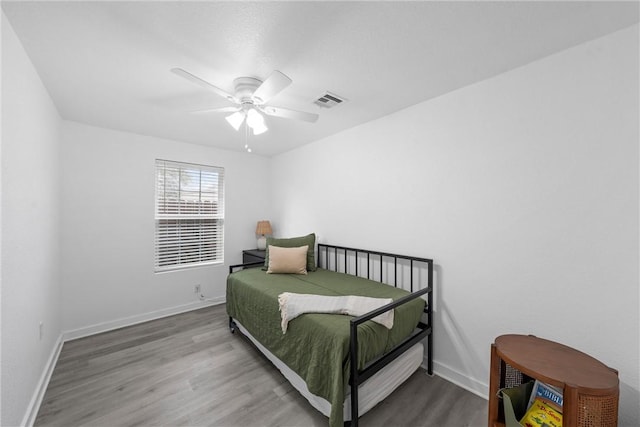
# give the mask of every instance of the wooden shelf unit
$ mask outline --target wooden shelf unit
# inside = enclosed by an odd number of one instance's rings
[[[564,345],[530,335],[504,335],[496,338],[491,347],[488,423],[488,427],[504,427],[504,413],[498,394],[499,389],[517,386],[532,379],[539,380],[563,390],[563,427],[617,427],[619,390],[618,371],[608,367],[589,355]]]

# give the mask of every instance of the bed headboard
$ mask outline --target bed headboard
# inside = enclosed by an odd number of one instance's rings
[[[432,287],[433,263],[432,259],[376,251],[324,244],[319,244],[316,258],[317,266],[324,269],[348,274],[361,277],[380,282],[412,292],[416,290]]]

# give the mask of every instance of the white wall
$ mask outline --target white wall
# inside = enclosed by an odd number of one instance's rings
[[[1,370],[2,392],[0,424],[8,426],[32,423],[62,339],[69,339],[223,301],[228,265],[240,263],[242,249],[255,247],[255,225],[257,220],[271,217],[267,181],[269,160],[262,157],[93,127],[62,120],[34,68],[7,20],[2,13],[2,132],[1,215],[2,347]],[[225,264],[159,274],[153,272],[154,230],[153,213],[155,158],[223,166],[226,174]],[[200,302],[192,291],[195,284],[200,284],[209,302]],[[39,322],[44,324],[44,338],[39,338]]]
[[[272,170],[274,221],[282,236],[316,231],[324,242],[434,258],[436,265],[435,372],[486,396],[491,342],[496,336],[507,333],[533,334],[578,348],[619,370],[621,383],[620,425],[640,425],[638,411],[639,391],[639,238],[638,25],[328,138],[274,158]],[[339,114],[338,109],[324,114]]]
[[[267,181],[269,159],[245,153],[212,149],[207,147],[121,132],[65,121],[62,127],[62,179],[63,327],[70,338],[201,306],[193,291],[194,285],[200,284],[206,296],[220,303],[224,300],[228,265],[241,263],[241,250],[256,246],[254,231],[257,220],[270,217]],[[221,265],[154,274],[154,224],[155,162],[157,158],[225,167],[225,264]]]
[[[2,243],[2,346],[1,373],[2,383],[0,424],[4,426],[18,425],[22,422],[49,359],[55,349],[61,329],[60,321],[59,170],[59,130],[60,118],[53,103],[3,12],[2,17],[2,148],[1,178]],[[42,340],[39,335],[39,322],[44,326]]]

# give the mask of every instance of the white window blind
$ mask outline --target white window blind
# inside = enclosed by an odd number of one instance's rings
[[[224,168],[160,160],[156,160],[155,257],[155,271],[161,271],[223,262],[224,248]]]

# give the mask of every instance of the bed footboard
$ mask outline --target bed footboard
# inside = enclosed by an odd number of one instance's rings
[[[433,260],[354,248],[318,244],[317,266],[325,269],[358,276],[408,290],[411,294],[350,321],[350,359],[351,427],[358,427],[358,387],[377,372],[390,363],[415,344],[427,338],[427,373],[433,375],[432,325],[433,317],[432,311],[433,303]],[[370,362],[361,370],[357,369],[358,351],[358,325],[363,323],[381,314],[422,296],[426,297],[425,314],[426,320],[419,323],[413,334],[388,352]]]

